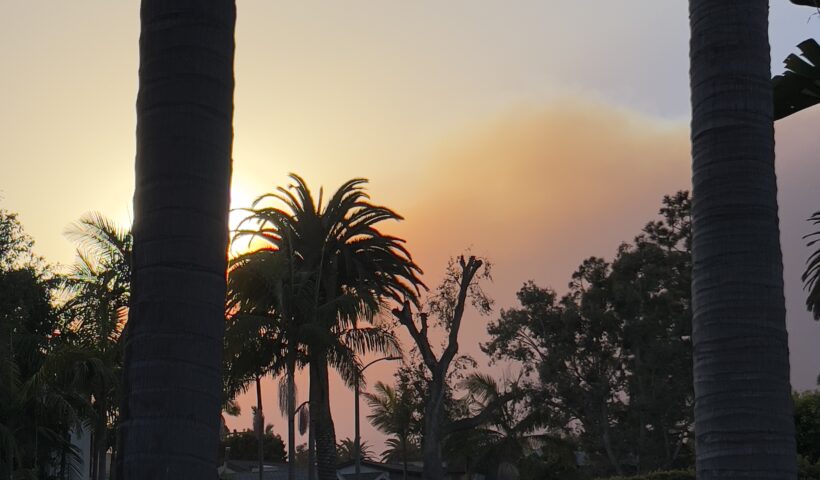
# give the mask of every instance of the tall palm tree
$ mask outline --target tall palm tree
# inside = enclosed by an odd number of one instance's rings
[[[288,445],[290,458],[295,458],[295,435],[296,405],[294,377],[297,368],[303,368],[308,362],[307,343],[310,339],[311,325],[305,324],[305,317],[310,317],[315,299],[315,282],[310,274],[295,271],[292,252],[271,248],[263,248],[239,256],[230,262],[228,281],[228,305],[229,320],[226,335],[226,390],[229,398],[255,381],[256,376],[269,374],[274,376],[284,373],[285,385],[280,390],[280,407],[288,420]],[[324,340],[330,342],[334,354],[331,364],[349,384],[353,382],[353,374],[360,366],[356,355],[370,350],[399,351],[398,341],[387,331],[380,328],[368,327],[356,329],[337,330]],[[332,310],[355,301],[353,296],[345,295],[317,307],[319,311]],[[289,476],[295,476],[294,463],[289,463]],[[314,453],[313,442],[309,442],[309,452]]]
[[[298,332],[283,312],[289,311],[284,302],[296,301],[293,295],[283,295],[283,289],[293,290],[289,285],[290,273],[290,263],[285,252],[268,249],[262,249],[241,256],[231,261],[228,279],[228,298],[227,307],[229,319],[225,336],[226,398],[232,398],[240,391],[245,391],[250,383],[257,383],[257,411],[261,411],[261,395],[259,377],[267,375],[277,376],[284,371],[288,386],[294,388],[294,399],[288,398],[284,413],[288,418],[288,458],[295,459],[295,441],[294,412],[290,412],[291,405],[295,403],[295,391],[294,378],[296,367],[304,365],[304,353],[299,351]],[[294,462],[290,461],[288,472],[289,480],[295,478]]]
[[[420,453],[417,440],[414,435],[414,423],[413,412],[409,401],[392,387],[382,382],[377,382],[373,388],[373,392],[367,392],[363,394],[371,410],[368,418],[374,426],[381,432],[391,436],[387,442],[389,448],[382,455],[383,459],[392,458],[399,458],[403,466],[403,478],[407,479],[407,465],[409,460]]]
[[[85,390],[91,399],[94,413],[91,470],[94,479],[101,480],[105,477],[106,452],[112,447],[112,454],[116,456],[115,434],[120,396],[121,361],[122,351],[120,341],[125,322],[130,294],[132,239],[130,231],[118,227],[114,222],[98,213],[91,213],[85,215],[68,229],[66,234],[77,243],[77,261],[63,278],[64,293],[69,296],[61,312],[64,322],[62,339],[85,352],[94,361],[88,364],[99,366],[88,371]]]
[[[245,221],[258,224],[256,229],[240,229],[238,233],[256,236],[266,241],[277,251],[285,252],[291,263],[292,285],[298,283],[301,291],[310,294],[297,296],[310,301],[293,302],[286,317],[297,318],[299,341],[307,345],[310,376],[311,427],[315,435],[318,474],[321,480],[335,478],[336,450],[335,430],[330,409],[328,377],[328,366],[336,368],[345,380],[352,384],[359,366],[355,353],[367,351],[396,354],[397,342],[381,328],[360,328],[359,319],[372,319],[386,300],[408,300],[415,302],[422,283],[418,276],[421,272],[399,238],[383,234],[374,226],[386,220],[401,220],[400,216],[388,208],[371,204],[363,187],[367,180],[354,179],[344,183],[324,205],[321,192],[317,203],[303,179],[296,175],[291,175],[294,184],[258,198]],[[277,203],[272,206],[263,206],[269,199]]]
[[[690,0],[692,132],[693,180],[693,326],[696,448],[698,478],[795,478],[797,470],[789,377],[789,367],[774,163],[773,109],[768,36],[768,0]]]
[[[221,359],[223,340],[232,143],[234,36],[236,9],[234,0],[141,0],[139,92],[137,100],[137,144],[133,224],[134,244],[132,293],[124,352],[124,398],[121,410],[120,439],[121,451],[117,471],[119,480],[154,478],[212,478],[217,467],[222,391]]]
[[[271,338],[264,324],[260,324],[255,317],[236,314],[230,316],[226,326],[225,339],[225,348],[223,357],[225,389],[225,403],[233,402],[238,393],[247,391],[250,385],[255,385],[257,403],[253,411],[254,415],[253,423],[255,432],[257,436],[259,476],[261,480],[263,473],[264,452],[263,448],[264,438],[264,418],[262,398],[261,380],[275,368],[271,363],[270,359],[277,358],[274,354],[268,352],[271,348]]]

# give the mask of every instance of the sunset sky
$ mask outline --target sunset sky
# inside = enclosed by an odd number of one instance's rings
[[[407,220],[388,229],[405,237],[429,284],[435,285],[449,257],[468,249],[494,262],[494,282],[488,286],[498,309],[513,307],[516,290],[529,278],[563,292],[572,270],[588,255],[612,258],[620,242],[631,240],[656,213],[663,195],[690,188],[687,1],[627,0],[618,2],[496,1],[461,0],[284,2],[239,0],[237,28],[233,207],[247,206],[254,197],[287,182],[288,172],[300,173],[313,188],[334,189],[350,177],[367,176],[374,201],[395,208]],[[130,223],[134,164],[139,22],[139,1],[24,2],[0,0],[0,208],[16,212],[36,243],[36,251],[51,263],[72,263],[75,248],[62,232],[87,211],[100,211],[126,225]],[[820,371],[820,326],[806,313],[799,275],[809,251],[801,237],[811,229],[804,219],[820,208],[820,108],[801,113],[777,124],[777,160],[793,387],[813,389]],[[772,0],[771,37],[774,74],[797,43],[820,32],[820,17],[811,10]],[[338,438],[353,437],[352,393],[336,384],[332,399]],[[488,318],[469,316],[459,344],[485,367],[488,360],[478,350]],[[274,382],[265,384],[266,419],[285,437],[285,422],[277,415]],[[250,398],[243,398],[244,416],[228,421],[232,429],[250,427]],[[394,366],[383,363],[368,378],[390,381]],[[380,452],[380,436],[363,420],[363,434]]]

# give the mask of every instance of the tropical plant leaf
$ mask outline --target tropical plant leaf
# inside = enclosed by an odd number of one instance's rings
[[[781,75],[776,76],[772,79],[774,106],[774,119],[777,120],[820,103],[820,46],[814,39],[809,39],[797,45],[803,58],[791,53],[785,60],[786,71]]]
[[[815,320],[820,320],[820,282],[817,281],[820,279],[820,247],[811,253],[806,263],[806,268],[801,278],[804,283],[804,288],[808,293],[806,301],[807,308],[812,314]],[[816,245],[820,240],[820,231],[815,231],[803,237],[809,240],[806,245],[811,247]],[[820,211],[813,214],[808,220],[816,227],[820,224]]]

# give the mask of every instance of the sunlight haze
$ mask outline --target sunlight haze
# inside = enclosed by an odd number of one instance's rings
[[[448,258],[468,249],[493,261],[495,278],[488,290],[497,302],[490,319],[468,313],[461,333],[462,352],[474,355],[483,369],[488,363],[477,344],[486,340],[486,324],[504,308],[515,307],[515,292],[528,279],[564,292],[571,273],[584,258],[595,255],[611,260],[621,242],[630,242],[657,213],[663,195],[690,188],[688,41],[687,2],[648,0],[614,2],[496,1],[447,1],[278,2],[239,0],[237,8],[232,208],[248,207],[257,196],[287,184],[290,171],[304,177],[317,197],[320,185],[327,195],[351,177],[366,177],[373,202],[393,208],[407,220],[385,228],[406,239],[431,288],[440,279]],[[35,250],[50,263],[66,265],[74,260],[74,247],[63,231],[87,211],[99,211],[126,226],[132,219],[139,24],[139,5],[137,1],[23,2],[0,0],[0,59],[5,73],[0,78],[0,208],[19,213],[21,222],[36,241]],[[814,388],[819,370],[820,327],[805,310],[800,274],[809,251],[802,236],[810,230],[805,218],[820,208],[817,126],[820,114],[816,108],[777,124],[781,230],[794,388]],[[771,24],[773,74],[781,72],[781,61],[805,38],[817,35],[820,21],[785,1],[773,2]],[[333,405],[338,439],[353,437],[352,394],[334,376]],[[276,379],[264,383],[266,417],[283,437],[287,429],[277,410]],[[227,419],[231,429],[251,427],[251,397],[242,396],[243,416]],[[390,379],[395,367],[386,361],[368,371],[368,383]],[[363,438],[384,438],[363,419]],[[496,365],[493,372],[516,372],[516,365]],[[233,212],[230,226],[235,227],[243,213]],[[301,395],[307,398],[307,382],[300,378]]]

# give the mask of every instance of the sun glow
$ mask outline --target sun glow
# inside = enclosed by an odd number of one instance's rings
[[[247,210],[253,206],[254,201],[267,191],[251,186],[252,182],[245,181],[238,176],[233,176],[231,192],[231,211],[229,217],[230,238],[229,257],[233,258],[259,249],[272,247],[269,243],[257,237],[250,235],[237,235],[239,230],[253,230],[260,226],[254,222],[242,222],[247,218],[249,213]]]
[[[236,232],[241,226],[243,219],[247,218],[247,213],[244,209],[251,208],[253,201],[260,195],[251,190],[246,183],[241,179],[234,177],[232,181],[231,192],[231,209],[229,217],[230,239],[229,257],[233,258],[242,254],[246,253],[255,249],[251,247],[254,242],[249,239],[240,238],[236,238]]]

